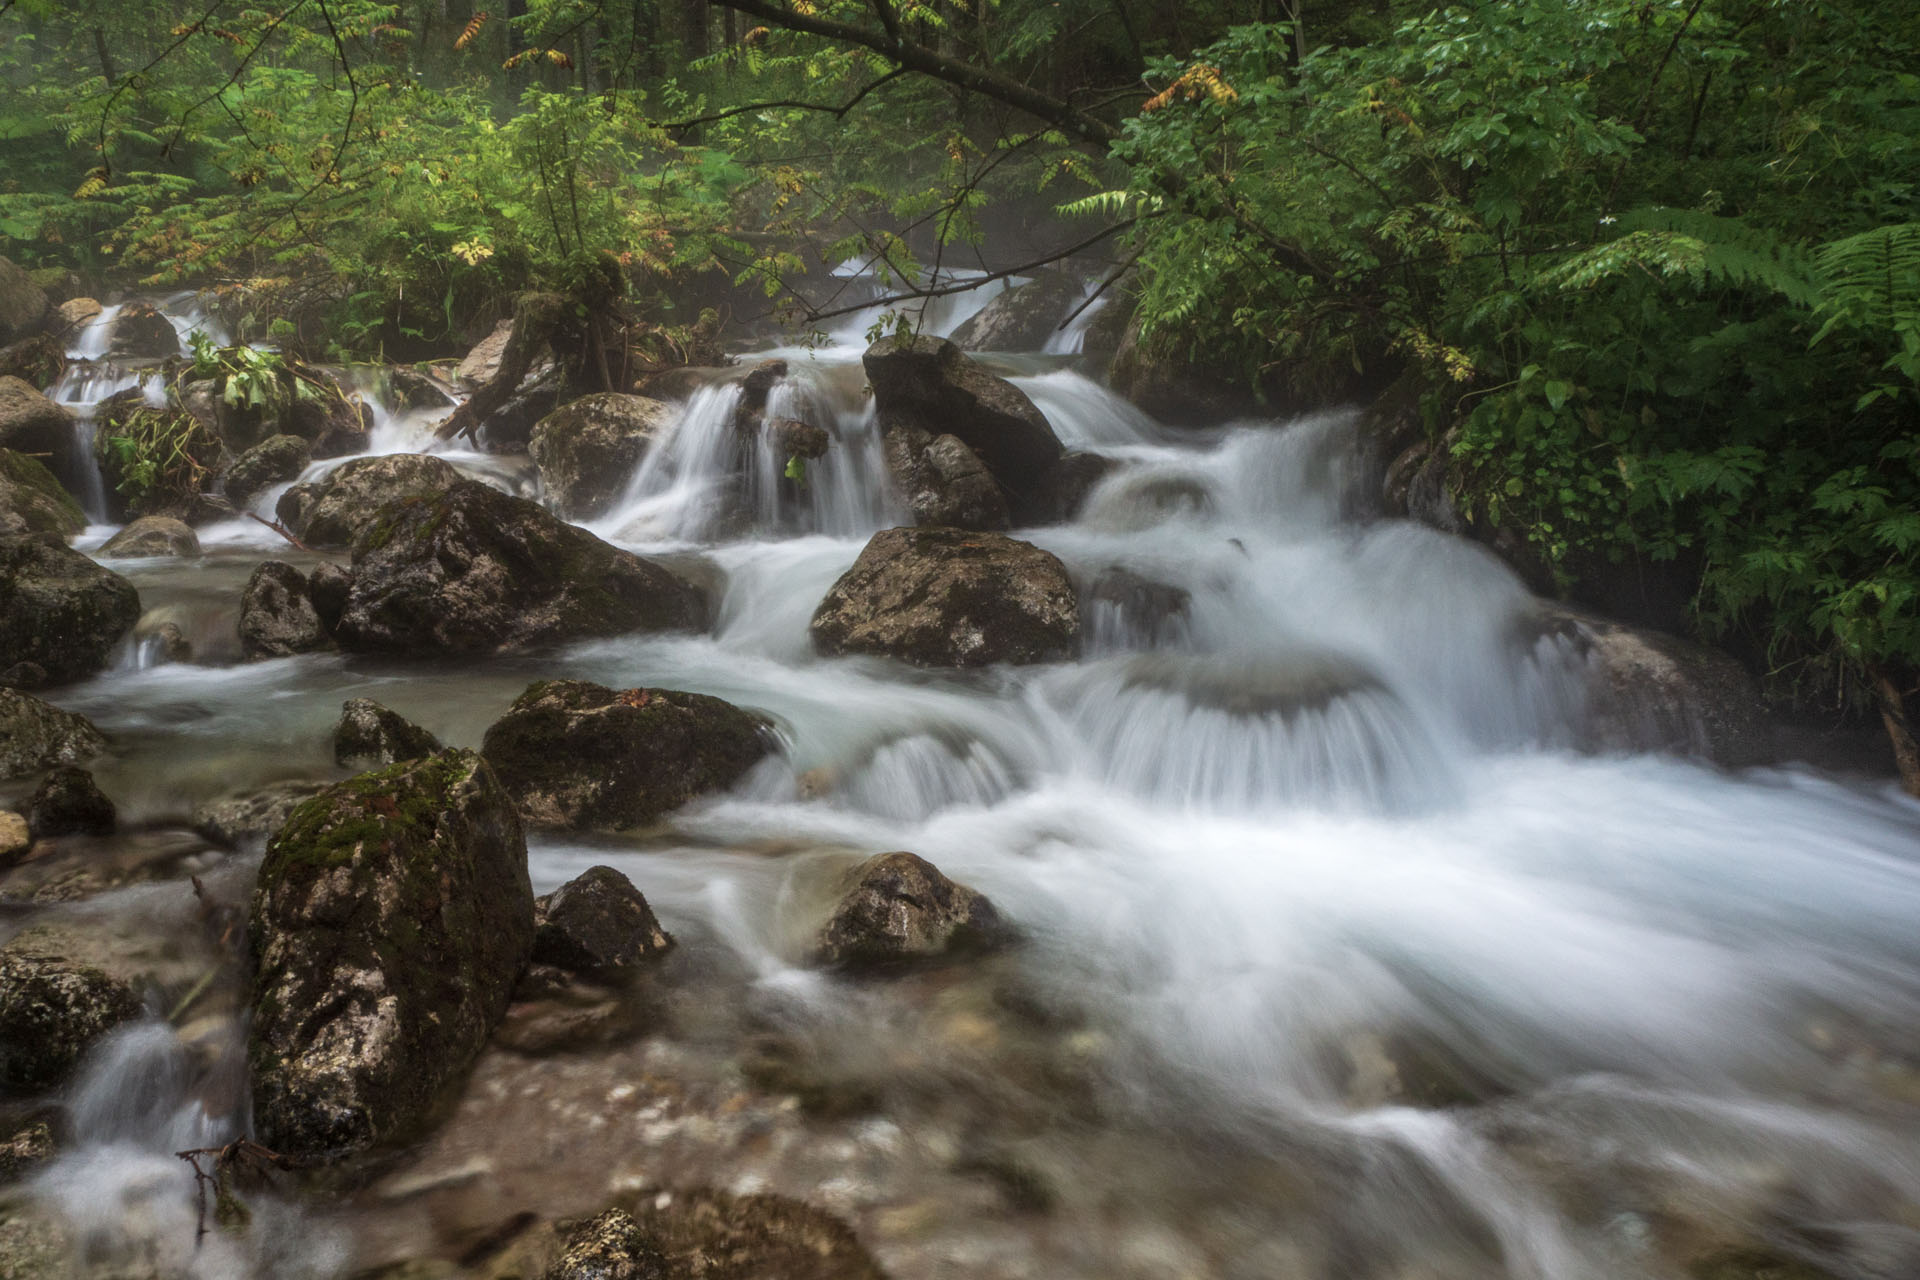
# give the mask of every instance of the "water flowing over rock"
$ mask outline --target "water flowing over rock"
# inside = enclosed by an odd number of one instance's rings
[[[113,323],[108,354],[114,359],[163,359],[178,355],[180,351],[179,339],[173,326],[164,315],[150,304],[136,301],[123,305]]]
[[[11,688],[0,687],[0,780],[20,777],[61,765],[85,762],[105,750],[106,742],[99,730],[83,716],[56,707]]]
[[[0,947],[0,1087],[42,1089],[64,1081],[89,1046],[112,1028],[138,1017],[144,1008],[139,977],[112,948],[91,945],[92,940],[74,931],[51,926],[33,926]]]
[[[1011,520],[1001,488],[976,454],[954,435],[932,437],[917,427],[904,425],[887,430],[884,439],[888,469],[918,524],[986,531],[1006,530]]]
[[[12,342],[31,333],[43,323],[49,308],[47,295],[30,277],[26,271],[9,260],[0,257],[0,345]]]
[[[1009,941],[1010,931],[995,908],[984,896],[947,878],[929,862],[907,851],[879,855],[857,866],[848,877],[850,887],[821,930],[813,952],[816,963],[851,969],[883,969],[931,962],[991,949]]]
[[[242,649],[249,657],[272,658],[318,651],[331,647],[331,641],[312,602],[307,577],[290,564],[270,560],[256,567],[249,579],[242,596],[238,626]]]
[[[49,332],[61,341],[71,344],[78,343],[84,330],[99,318],[103,310],[102,304],[94,298],[85,296],[68,299],[55,307],[49,321]]]
[[[509,797],[477,754],[454,751],[350,779],[303,803],[269,844],[253,900],[250,937],[256,966],[248,1053],[256,1128],[262,1141],[284,1154],[328,1159],[415,1136],[459,1084],[504,1012],[515,980],[532,952],[534,911],[522,831]]]
[[[241,454],[229,468],[223,482],[226,495],[236,508],[245,509],[260,492],[275,484],[296,479],[313,460],[310,443],[298,436],[279,434],[269,437]]]
[[[690,630],[706,626],[707,610],[701,592],[674,574],[557,519],[536,503],[511,497],[478,482],[463,482],[434,498],[409,500],[384,508],[354,550],[352,586],[335,636],[345,649],[416,654],[494,652],[643,630]]]
[[[383,766],[435,754],[444,749],[436,737],[393,711],[370,699],[354,698],[344,702],[341,717],[333,732],[333,750],[336,763],[345,768],[360,769]]]
[[[624,488],[650,446],[676,415],[672,407],[661,401],[635,395],[603,392],[568,402],[540,421],[531,434],[528,451],[539,469],[542,486],[559,515],[571,519],[590,519],[604,514]]]
[[[35,456],[57,475],[70,476],[81,461],[77,444],[75,416],[67,409],[55,403],[19,377],[0,376],[0,447]]]
[[[68,765],[50,770],[29,800],[26,814],[31,834],[35,840],[73,834],[108,835],[116,828],[116,807],[100,789],[91,774],[84,768]]]
[[[341,465],[316,482],[296,486],[282,496],[275,514],[308,546],[324,550],[347,550],[376,522],[384,508],[407,498],[440,496],[462,479],[458,471],[442,459],[427,454],[395,454],[356,459]]]
[[[114,647],[142,615],[138,595],[131,583],[67,547],[56,536],[0,536],[0,674],[18,666],[33,666],[43,673],[44,683],[55,684],[80,679],[103,668]]]
[[[601,976],[615,975],[666,953],[675,942],[659,924],[645,898],[626,876],[611,867],[596,866],[536,901],[536,929],[533,954],[534,962]]]
[[[51,472],[38,459],[10,449],[0,449],[0,536],[16,534],[50,534],[69,537],[84,530],[87,522],[84,512]]]
[[[1739,662],[1725,653],[1657,631],[1632,627],[1543,601],[1538,610],[1541,626],[1569,637],[1585,657],[1590,677],[1585,740],[1601,751],[1665,751],[1698,756],[1732,768],[1763,763],[1772,759],[1771,732],[1757,686]]]
[[[183,521],[171,517],[154,515],[141,517],[126,525],[101,547],[100,554],[105,557],[138,558],[189,557],[201,554],[201,544],[193,529]]]
[[[868,654],[897,657],[924,667],[962,667],[1064,660],[1077,653],[1081,620],[1073,587],[1058,559],[1033,545],[1000,535],[941,528],[883,530],[871,539],[853,566],[835,583],[813,617],[809,632],[817,649],[829,655]]]
[[[715,697],[663,689],[615,690],[588,682],[561,680],[534,682],[486,733],[482,751],[532,827],[621,830],[648,823],[698,796],[730,786],[772,749],[767,721]]]
[[[994,352],[1035,351],[1045,349],[1057,326],[1080,301],[1084,288],[1081,282],[1061,272],[1045,272],[1033,279],[1000,293],[952,332],[951,340],[964,350]]]
[[[1023,392],[966,357],[958,347],[942,338],[882,338],[867,350],[863,360],[883,432],[902,426],[918,427],[932,437],[953,435],[974,452],[1006,493],[1015,518],[1023,520],[1044,509],[1047,475],[1064,451],[1047,420]]]

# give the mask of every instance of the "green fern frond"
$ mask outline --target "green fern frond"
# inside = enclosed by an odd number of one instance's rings
[[[1920,329],[1920,223],[1910,222],[1884,226],[1820,246],[1813,254],[1824,284],[1823,313],[1825,320],[1815,342],[1841,324],[1906,331]]]

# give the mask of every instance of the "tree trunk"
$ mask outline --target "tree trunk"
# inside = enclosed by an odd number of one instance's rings
[[[1870,673],[1879,699],[1882,718],[1893,749],[1902,784],[1910,794],[1920,797],[1920,739],[1916,739],[1916,726],[1920,724],[1920,683],[1915,680],[1913,671],[1906,672],[1904,681],[1897,679],[1893,673],[1883,668],[1873,668]]]

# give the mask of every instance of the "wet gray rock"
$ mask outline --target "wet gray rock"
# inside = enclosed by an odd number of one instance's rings
[[[730,786],[773,748],[766,720],[711,696],[661,689],[615,690],[589,682],[561,680],[532,683],[485,735],[482,751],[532,827],[621,830],[646,824],[698,796]]]
[[[77,766],[67,765],[49,771],[30,798],[26,814],[32,838],[37,839],[75,834],[108,835],[116,829],[116,810],[112,801],[101,791],[90,772]]]
[[[131,302],[123,305],[113,323],[108,354],[111,359],[163,359],[180,354],[179,338],[171,322],[152,305],[142,302]]]
[[[1063,455],[1049,472],[1046,493],[1039,521],[1045,523],[1064,523],[1077,519],[1088,498],[1101,482],[1123,465],[1119,459],[1084,451],[1072,451]]]
[[[645,898],[626,876],[611,867],[595,866],[536,902],[536,927],[533,957],[536,962],[576,971],[606,976],[627,970],[666,953],[675,942],[660,926]]]
[[[890,474],[918,524],[978,530],[1005,530],[1011,523],[1006,500],[993,476],[974,452],[954,435],[931,436],[917,427],[902,424],[885,432],[884,453]]]
[[[525,386],[481,422],[478,440],[492,453],[526,453],[533,429],[558,407],[560,395],[559,379],[554,377],[545,382]]]
[[[52,534],[65,538],[83,531],[88,523],[84,512],[53,474],[37,459],[11,449],[0,449],[0,535],[19,534]]]
[[[284,562],[268,561],[256,567],[243,592],[238,626],[242,649],[251,658],[281,657],[327,649],[332,646],[311,599],[307,579],[299,570]]]
[[[650,1235],[642,1231],[631,1215],[615,1207],[566,1231],[562,1255],[542,1274],[542,1280],[671,1280],[680,1273],[670,1269],[666,1259]]]
[[[252,905],[250,936],[255,965],[248,1057],[257,1134],[269,1147],[291,1156],[326,1159],[414,1138],[452,1096],[499,1021],[533,946],[533,909],[524,838],[510,798],[477,754],[451,751],[352,778],[300,805],[267,847]]]
[[[110,950],[97,948],[76,932],[54,926],[33,926],[0,947],[0,1086],[39,1090],[57,1085],[70,1074],[88,1047],[103,1034],[143,1012],[142,983]]]
[[[673,420],[675,410],[664,402],[637,395],[599,393],[568,402],[540,421],[531,434],[528,450],[539,471],[543,491],[556,511],[567,519],[590,519],[605,513],[619,495],[657,437]]]
[[[561,522],[537,503],[505,495],[481,483],[463,482],[434,497],[404,501],[385,507],[354,549],[352,584],[335,636],[344,649],[417,655],[490,653],[638,631],[691,630],[706,626],[706,601],[695,587],[658,565],[603,542],[586,531]]]
[[[0,1144],[0,1187],[19,1180],[51,1160],[56,1150],[51,1128],[44,1122],[35,1122],[20,1129]]]
[[[371,699],[355,698],[343,702],[342,715],[333,732],[333,750],[336,763],[348,769],[367,769],[432,755],[444,749],[435,736]]]
[[[134,558],[189,557],[200,555],[201,547],[194,530],[182,521],[170,516],[142,516],[126,525],[102,546],[100,554],[105,557]]]
[[[56,475],[73,475],[81,460],[76,431],[77,419],[69,410],[55,403],[26,381],[14,376],[0,376],[0,447],[44,459]]]
[[[395,411],[450,410],[454,403],[454,396],[436,378],[418,369],[403,365],[389,366],[384,379],[387,401]]]
[[[308,546],[322,550],[346,550],[373,526],[383,508],[407,498],[439,496],[461,480],[459,472],[442,459],[427,454],[396,454],[354,459],[344,463],[319,480],[288,491],[276,506],[276,515]]]
[[[49,309],[48,297],[23,268],[4,258],[0,258],[0,344],[10,343],[35,331],[43,324]]]
[[[497,323],[492,331],[472,347],[457,367],[456,379],[463,387],[472,390],[491,380],[497,373],[513,328],[512,319],[503,319]]]
[[[1658,751],[1697,756],[1732,768],[1764,763],[1772,758],[1772,731],[1755,681],[1739,662],[1726,653],[1655,630],[1633,627],[1548,602],[1539,602],[1534,626],[1570,645],[1583,662],[1588,685],[1583,746],[1598,751]]]
[[[131,583],[49,535],[0,536],[0,671],[22,664],[38,666],[48,684],[77,680],[104,668],[115,645],[131,630],[141,615],[138,595]]]
[[[58,708],[17,690],[0,687],[0,780],[20,777],[62,765],[84,762],[105,751],[106,743],[102,734],[84,716]]]
[[[294,435],[278,434],[269,437],[245,451],[233,462],[224,479],[225,494],[236,508],[244,510],[259,493],[275,484],[295,480],[312,462],[312,449],[308,441]]]
[[[295,808],[326,789],[327,783],[297,780],[274,783],[257,789],[225,796],[196,805],[190,818],[193,830],[214,844],[232,849],[271,836],[282,827]]]
[[[954,435],[978,456],[1009,498],[1013,516],[1020,521],[1036,518],[1046,507],[1046,478],[1064,450],[1045,418],[1023,392],[966,357],[956,345],[943,339],[892,337],[874,343],[862,360],[872,389],[882,433],[904,426],[916,427],[931,436]]]
[[[990,902],[976,891],[951,881],[929,862],[905,851],[876,856],[859,865],[849,876],[847,891],[818,935],[813,954],[815,963],[850,969],[875,969],[922,964],[992,949],[1009,941],[1010,931]]]
[[[1059,560],[1036,546],[998,534],[943,528],[897,528],[875,534],[852,567],[833,585],[812,619],[810,631],[816,649],[830,655],[866,654],[889,656],[928,667],[974,667],[995,663],[1031,663],[1071,659],[1079,650],[1080,614],[1072,584]]]
[[[952,341],[964,350],[995,352],[1031,352],[1043,350],[1059,325],[1080,302],[1086,287],[1081,281],[1059,272],[1043,272],[1032,280],[996,295],[951,334]]]

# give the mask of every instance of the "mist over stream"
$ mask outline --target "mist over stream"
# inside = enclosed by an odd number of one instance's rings
[[[174,1033],[156,1016],[99,1046],[66,1097],[75,1141],[33,1184],[108,1260],[134,1258],[196,1276],[337,1276],[405,1257],[461,1258],[512,1215],[592,1213],[612,1191],[701,1185],[793,1195],[840,1214],[898,1280],[1325,1277],[1334,1280],[1610,1280],[1679,1277],[1702,1241],[1754,1242],[1838,1278],[1920,1276],[1920,805],[1892,787],[1791,765],[1734,772],[1671,756],[1583,753],[1583,657],[1536,620],[1532,596],[1498,560],[1465,540],[1373,515],[1352,413],[1178,431],[1162,427],[1075,369],[1071,332],[1032,355],[982,358],[1034,400],[1066,447],[1120,459],[1072,522],[1014,532],[1061,558],[1080,588],[1087,637],[1080,661],[949,674],[812,652],[808,619],[874,532],[909,519],[890,483],[859,360],[869,316],[855,316],[823,344],[765,351],[790,363],[767,411],[828,429],[834,443],[796,492],[767,442],[730,486],[736,375],[696,390],[592,532],[720,584],[711,634],[620,638],[480,663],[406,663],[330,653],[242,664],[233,636],[241,584],[260,559],[317,563],[249,519],[203,527],[199,559],[106,561],[195,643],[195,663],[164,663],[136,642],[113,670],[52,696],[108,732],[115,752],[94,769],[128,827],[179,823],[196,802],[279,779],[337,776],[326,734],[347,697],[374,697],[454,746],[472,746],[531,679],[555,676],[710,693],[773,717],[783,749],[735,788],[629,837],[528,838],[536,894],[601,863],[629,875],[680,944],[657,976],[649,1033],[624,1045],[538,1058],[490,1048],[452,1117],[363,1186],[297,1201],[261,1196],[252,1233],[196,1242],[194,1177],[171,1153],[245,1132],[243,1032],[228,1018]],[[1019,946],[980,961],[874,983],[802,963],[841,869],[895,848],[913,851],[989,897],[1021,933]],[[377,412],[372,451],[436,451],[467,474],[531,496],[538,482],[523,462],[433,442],[434,411]],[[81,918],[181,914],[193,891],[176,878],[55,908]],[[1186,594],[1179,617],[1141,616],[1088,593],[1115,569]],[[53,397],[82,409],[139,380],[77,361]],[[204,851],[195,866],[209,878],[249,876],[259,856]],[[985,299],[966,295],[928,325],[948,333]],[[184,297],[166,307],[183,333],[207,321]],[[94,554],[113,528],[99,522],[75,544]],[[269,517],[284,484],[254,500]]]

